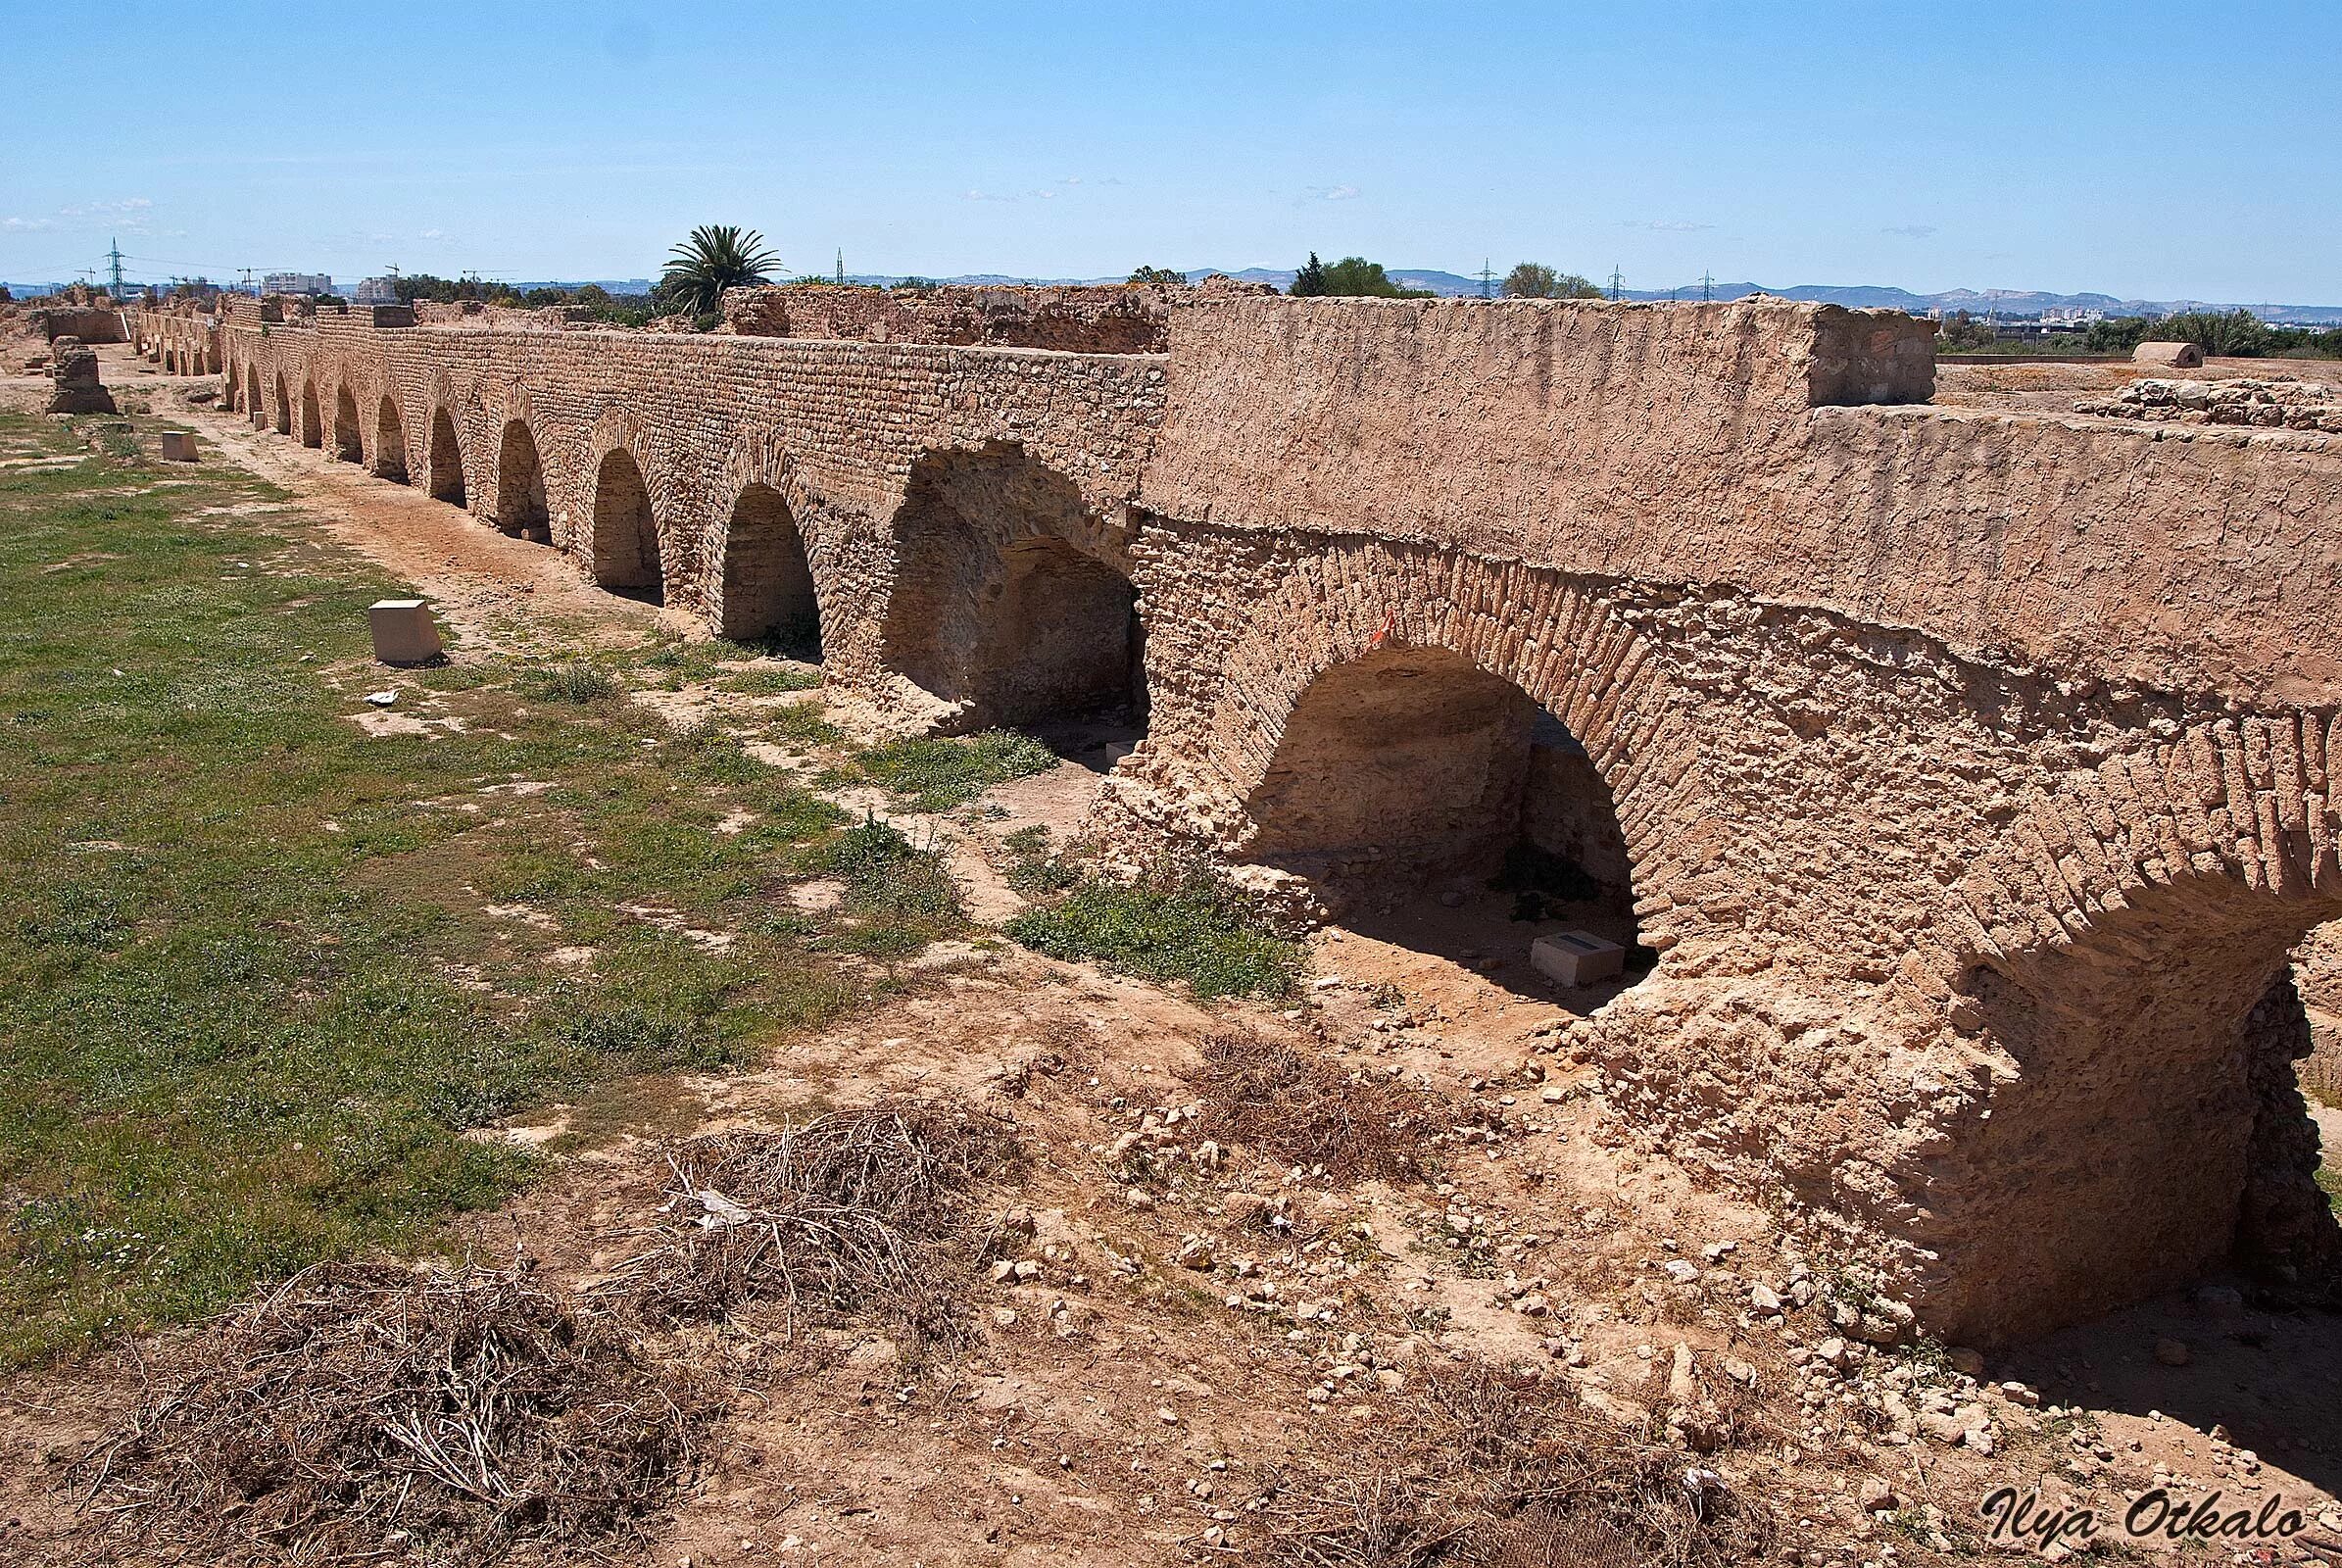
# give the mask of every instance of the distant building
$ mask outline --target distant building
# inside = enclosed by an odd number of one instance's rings
[[[386,305],[398,303],[395,279],[388,277],[373,277],[362,280],[355,287],[353,297],[355,303],[361,305]]]
[[[296,294],[322,295],[331,292],[332,287],[330,275],[295,272],[270,272],[264,275],[262,286],[264,294]]]

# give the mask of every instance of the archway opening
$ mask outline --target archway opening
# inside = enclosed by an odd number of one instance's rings
[[[221,372],[221,357],[218,347],[210,347],[205,350],[203,358],[204,372],[211,374],[218,374]]]
[[[314,382],[305,382],[302,395],[300,440],[305,447],[321,448],[323,436],[317,393]]]
[[[661,544],[647,486],[634,458],[623,447],[611,449],[597,468],[593,508],[592,552],[595,582],[610,591],[655,605],[664,604],[665,584]]]
[[[541,544],[551,544],[550,516],[542,466],[532,432],[523,420],[513,419],[507,422],[500,439],[495,520],[501,532]]]
[[[1973,1122],[1948,1165],[1960,1178],[1934,1193],[1923,1242],[1949,1261],[1933,1314],[1947,1332],[1980,1344],[2027,1336],[2160,1292],[2230,1264],[2301,1279],[2314,1271],[2341,1284],[2342,1235],[2317,1180],[2320,1143],[2295,1065],[2313,1054],[2311,1025],[2289,957],[2310,923],[2342,913],[2342,901],[2285,899],[2209,874],[2130,893],[2126,907],[2101,911],[2069,943],[1972,965],[1956,987],[1951,1018],[1971,1046],[2015,1066],[1993,1076],[1988,1116]]]
[[[375,475],[404,484],[409,480],[402,419],[394,400],[387,393],[381,400],[378,411],[375,450],[371,470]]]
[[[461,508],[467,505],[463,458],[452,417],[444,408],[433,412],[427,454],[429,493],[433,498]]]
[[[245,399],[248,417],[256,429],[265,427],[266,417],[261,379],[256,366],[247,366]]]
[[[274,390],[275,394],[274,432],[280,435],[289,435],[292,431],[292,409],[284,375],[281,370],[275,376]]]
[[[915,466],[896,529],[898,564],[884,630],[889,667],[951,709],[947,723],[965,729],[989,725],[1099,727],[1135,739],[1147,719],[1144,630],[1126,553],[1090,511],[1071,482],[1010,447],[930,455]]]
[[[758,483],[746,486],[734,506],[725,543],[718,630],[736,643],[766,643],[789,656],[817,661],[820,657],[819,608],[803,536],[784,498],[772,487]]]
[[[1610,788],[1575,735],[1517,685],[1442,648],[1385,647],[1319,674],[1297,699],[1266,770],[1246,803],[1253,829],[1245,858],[1303,879],[1345,926],[1390,945],[1471,967],[1509,991],[1588,1011],[1648,972],[1656,956],[1640,946],[1634,908],[1634,867]]]
[[[335,403],[334,433],[335,455],[342,461],[361,464],[364,459],[359,411],[354,395],[348,385],[338,388]]]

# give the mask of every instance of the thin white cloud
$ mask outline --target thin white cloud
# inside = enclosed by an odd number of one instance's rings
[[[1625,220],[1621,226],[1626,228],[1672,233],[1687,233],[1713,230],[1716,225],[1710,223],[1682,220]]]
[[[1346,184],[1339,184],[1323,191],[1322,196],[1324,200],[1332,202],[1355,199],[1361,194],[1360,189],[1354,185]]]
[[[13,216],[0,220],[0,230],[15,232],[52,229],[58,226],[55,220],[50,219],[31,219]]]
[[[61,209],[60,216],[71,219],[89,218],[122,218],[145,212],[153,207],[152,201],[141,196],[122,200],[88,202]]]
[[[1884,234],[1919,239],[1929,237],[1937,233],[1938,229],[1934,224],[1909,224],[1884,227],[1879,231]]]

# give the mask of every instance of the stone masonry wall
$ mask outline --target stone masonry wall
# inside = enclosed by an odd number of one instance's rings
[[[643,474],[671,604],[723,626],[734,510],[753,486],[777,495],[805,549],[833,691],[905,723],[971,723],[1112,678],[1069,644],[1104,637],[1127,581],[1143,627],[1148,733],[1101,790],[1093,829],[1118,857],[1199,850],[1267,895],[1308,897],[1255,854],[1284,777],[1311,776],[1293,714],[1328,672],[1392,665],[1438,694],[1516,688],[1567,727],[1615,808],[1640,934],[1659,966],[1577,1029],[1570,1046],[1601,1068],[1616,1130],[1883,1260],[1888,1282],[1937,1332],[1983,1340],[2063,1321],[2214,1261],[2299,1188],[2246,1177],[2308,1149],[2263,1059],[2297,1036],[2274,983],[2306,930],[2342,916],[2342,784],[2326,772],[2342,716],[2342,445],[2324,436],[1936,410],[1925,323],[1769,300],[1717,305],[1235,300],[1175,308],[1167,358],[770,337],[379,325],[358,315],[298,318],[232,301],[223,336],[230,400],[254,421],[325,446],[345,388],[359,411],[362,462],[420,485],[460,473],[465,506],[495,517],[507,427],[524,426],[542,471],[551,541],[591,571],[597,473],[621,449]],[[1427,749],[1394,732],[1386,768],[1357,768],[1344,821],[1367,821]],[[729,580],[760,589],[778,569],[762,520]],[[1379,874],[1372,844],[1321,868],[1330,879]]]

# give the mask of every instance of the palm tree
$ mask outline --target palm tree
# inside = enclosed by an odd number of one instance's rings
[[[723,289],[765,282],[768,271],[780,265],[778,256],[765,249],[762,234],[734,225],[702,225],[694,228],[686,241],[674,247],[663,272],[662,289],[677,306],[696,316],[719,310]]]

